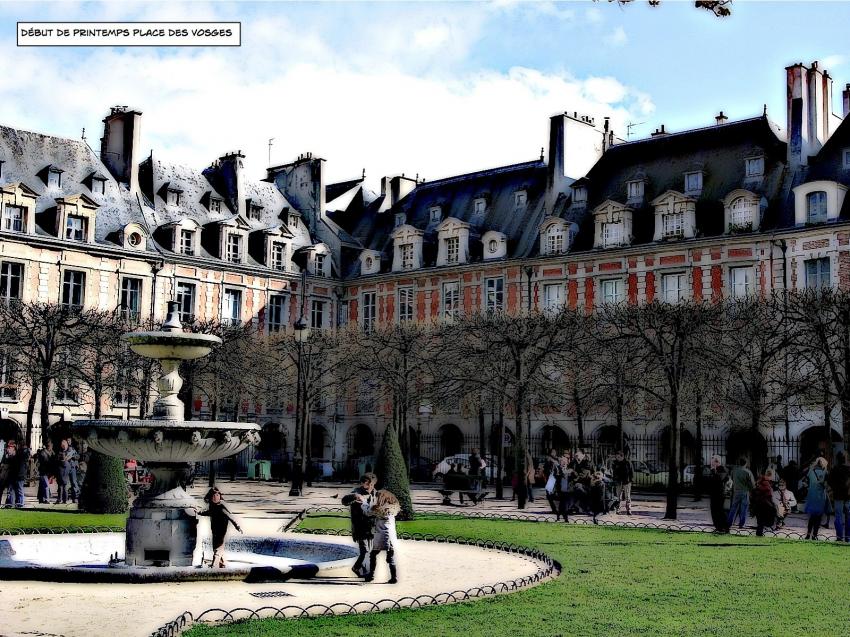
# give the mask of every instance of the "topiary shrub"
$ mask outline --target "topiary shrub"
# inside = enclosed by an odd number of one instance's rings
[[[378,487],[392,492],[398,499],[401,505],[401,511],[397,517],[401,520],[411,520],[415,517],[411,498],[407,467],[402,454],[397,434],[394,428],[390,425],[386,429],[376,463],[375,472],[378,477]]]
[[[79,501],[79,508],[90,513],[126,513],[129,508],[128,492],[123,460],[111,457],[92,451]]]

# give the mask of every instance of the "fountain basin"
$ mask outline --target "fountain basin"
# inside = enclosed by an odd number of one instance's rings
[[[152,331],[148,332],[133,332],[124,334],[122,338],[127,342],[133,351],[143,357],[164,360],[191,360],[204,357],[208,354],[213,346],[221,343],[221,339],[215,335],[167,331]]]
[[[221,570],[195,565],[176,567],[128,566],[122,561],[110,563],[110,557],[117,554],[120,561],[124,557],[125,533],[82,533],[78,534],[0,536],[0,580],[21,580],[100,583],[107,582],[140,583],[175,581],[231,580],[251,582],[270,582],[298,578],[340,574],[347,572],[356,559],[357,549],[351,544],[290,538],[285,536],[236,536],[225,542],[225,557],[229,566]],[[209,559],[213,553],[208,539],[200,544],[198,553]]]

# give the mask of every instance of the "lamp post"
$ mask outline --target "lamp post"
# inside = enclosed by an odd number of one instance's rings
[[[298,461],[300,465],[297,469],[293,465],[293,479],[289,496],[300,496],[307,463],[306,455],[310,448],[309,439],[306,423],[307,405],[304,346],[310,336],[310,329],[303,315],[303,308],[302,315],[294,325],[294,334],[297,350],[296,366],[297,378],[296,384],[295,439],[294,451],[297,455],[293,460],[300,456]],[[300,479],[294,478],[300,475]]]

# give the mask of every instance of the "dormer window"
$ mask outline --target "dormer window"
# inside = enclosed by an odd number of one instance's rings
[[[249,204],[247,212],[249,219],[256,220],[260,220],[263,207],[259,205],[253,204]]]
[[[231,233],[227,235],[226,252],[226,261],[233,263],[242,263],[242,238],[239,234]]]
[[[85,217],[74,215],[68,215],[66,219],[65,238],[74,241],[84,241],[86,237],[87,224],[87,220]]]
[[[396,213],[395,218],[395,226],[393,227],[398,227],[405,224],[406,220],[406,214],[402,212],[400,213]]]
[[[573,187],[573,203],[582,204],[587,202],[587,189],[584,185],[580,186]]]
[[[558,226],[551,226],[547,235],[547,254],[560,254],[564,252],[564,231],[562,227]]]
[[[137,232],[131,232],[127,237],[128,244],[132,247],[137,247],[141,245],[143,240],[141,234]]]
[[[623,228],[622,223],[619,222],[615,223],[604,223],[602,226],[602,235],[603,247],[614,247],[622,245],[623,239]]]
[[[61,177],[62,171],[56,168],[51,167],[47,173],[47,184],[48,188],[61,188]]]
[[[733,200],[729,207],[729,221],[730,225],[729,230],[731,232],[751,231],[754,227],[754,223],[756,207],[756,203],[751,198],[742,196]]]
[[[213,198],[211,198],[209,208],[211,213],[221,213],[222,207],[222,200]]]
[[[180,229],[179,234],[179,253],[188,256],[193,256],[195,252],[194,249],[194,236],[195,234],[193,230]]]
[[[697,172],[693,172],[685,173],[684,177],[685,179],[685,193],[700,193],[703,187],[703,173],[699,171]]]
[[[487,206],[485,198],[478,198],[474,200],[474,213],[478,215],[484,214]]]
[[[850,148],[845,148],[842,152],[842,167],[845,169],[850,169]],[[2,168],[2,164],[0,164],[0,168]]]
[[[289,214],[288,217],[288,227],[292,228],[296,228],[297,227],[297,223],[298,217],[296,214]]]
[[[524,208],[527,204],[527,195],[526,191],[516,191],[515,194],[515,208]]]
[[[400,245],[401,266],[403,270],[409,270],[414,268],[414,247],[412,243],[406,243]]]
[[[678,205],[673,213],[663,214],[662,221],[663,226],[662,233],[662,238],[679,238],[683,236],[684,230],[684,213]]]
[[[496,253],[498,250],[499,245],[497,240],[493,239],[491,239],[488,244],[488,249],[491,254]]]
[[[285,259],[286,255],[286,245],[281,242],[272,242],[271,249],[271,262],[270,264],[272,269],[278,271],[285,271],[286,267],[286,263]]]
[[[764,173],[764,157],[759,156],[745,159],[745,174],[746,178],[762,177]]]
[[[106,181],[104,179],[96,178],[92,178],[91,185],[92,192],[95,194],[105,194],[105,185]]]
[[[644,181],[640,180],[627,181],[627,198],[630,200],[635,200],[642,199],[644,195]]]
[[[458,263],[459,257],[459,237],[448,237],[445,239],[446,253],[446,264],[454,264]]]
[[[171,205],[175,206],[180,205],[181,191],[173,189],[168,189],[166,195],[166,201],[167,205]]]
[[[364,262],[365,268],[368,272],[372,270],[374,264],[374,260],[370,257],[366,257],[365,261]]]
[[[315,257],[315,275],[320,276],[327,276],[325,268],[326,268],[326,259],[327,255],[322,253],[318,253]]]
[[[822,223],[827,222],[827,196],[825,191],[815,191],[806,195],[806,210],[807,214],[806,221],[811,224]]]
[[[8,204],[4,206],[2,220],[2,230],[12,232],[23,232],[26,226],[25,221],[26,209],[22,206],[12,205]]]
[[[437,222],[441,221],[442,216],[441,211],[441,206],[434,206],[429,209],[429,216],[430,222]]]

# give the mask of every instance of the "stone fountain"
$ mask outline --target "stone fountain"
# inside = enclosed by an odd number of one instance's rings
[[[159,360],[163,373],[158,382],[159,397],[154,404],[152,418],[143,420],[112,420],[108,419],[77,421],[73,426],[76,434],[87,441],[92,449],[106,455],[123,459],[132,458],[143,462],[153,475],[154,483],[136,498],[126,524],[125,562],[127,566],[191,566],[197,540],[197,509],[202,505],[187,493],[185,486],[191,474],[194,462],[211,461],[226,458],[259,441],[259,425],[251,423],[235,422],[184,421],[184,404],[177,397],[183,382],[178,373],[181,362],[205,357],[221,339],[211,335],[184,332],[178,314],[178,302],[168,302],[168,315],[160,331],[132,332],[122,335],[130,348],[140,356]]]

